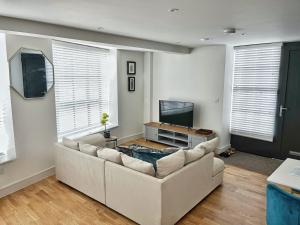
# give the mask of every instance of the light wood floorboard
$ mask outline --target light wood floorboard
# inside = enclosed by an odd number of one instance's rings
[[[101,225],[118,225],[135,224],[135,223],[100,203],[94,200],[58,181],[52,176],[37,183],[17,192],[0,199],[0,225]],[[265,198],[266,176],[260,174],[235,167],[226,165],[223,185],[219,187],[193,209],[176,224],[181,225],[265,225]],[[147,143],[149,147],[158,147],[148,142]],[[142,144],[143,140],[140,140],[135,143]]]

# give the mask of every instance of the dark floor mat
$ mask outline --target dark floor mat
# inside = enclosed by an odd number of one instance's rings
[[[269,176],[270,175],[280,166],[283,161],[281,160],[270,158],[263,157],[255,155],[237,151],[236,153],[227,158],[223,157],[218,157],[221,158],[225,163],[226,164],[231,165],[245,169],[252,171]]]

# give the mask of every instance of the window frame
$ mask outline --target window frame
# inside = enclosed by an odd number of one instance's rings
[[[63,45],[70,46],[75,48],[78,47],[78,52],[80,48],[87,49],[92,49],[96,51],[105,51],[107,54],[107,61],[98,63],[101,64],[108,63],[106,66],[111,68],[104,68],[105,72],[101,74],[102,77],[96,79],[108,79],[108,81],[104,81],[105,85],[106,85],[104,89],[105,94],[108,99],[109,100],[100,102],[100,97],[96,99],[90,99],[86,95],[87,99],[79,101],[81,105],[88,107],[91,102],[102,104],[107,104],[108,110],[102,112],[106,112],[112,117],[106,127],[107,129],[111,129],[119,126],[118,121],[118,105],[117,80],[118,82],[117,73],[117,51],[114,49],[102,48],[102,47],[86,45],[86,44],[58,41],[52,41],[54,71],[57,71],[55,67],[57,66],[55,60],[55,53],[54,51],[55,45]],[[58,89],[57,80],[57,73],[53,76],[55,77],[56,109],[57,133],[58,141],[62,141],[62,137],[77,138],[87,135],[103,131],[106,129],[100,123],[101,114],[98,115],[99,123],[94,125],[90,125],[90,124],[86,127],[78,129],[74,129],[70,132],[59,132],[59,122],[57,104],[57,87]],[[73,106],[77,105],[77,100],[72,99],[69,104]],[[85,120],[89,120],[90,116],[89,112],[87,112],[88,118]],[[75,110],[72,114],[76,115]],[[72,91],[76,88],[72,87]],[[86,83],[90,82],[87,79]],[[61,104],[60,108],[64,107]],[[89,75],[83,75],[84,77]],[[75,80],[76,78],[70,78]],[[75,123],[76,121],[75,117],[74,119]],[[90,88],[87,87],[86,90]]]
[[[278,97],[278,93],[280,81],[280,67],[281,63],[282,43],[270,43],[266,44],[260,44],[256,45],[240,46],[234,47],[233,73],[232,86],[231,106],[230,121],[230,134],[235,135],[265,141],[269,142],[273,142],[276,134],[276,124]],[[238,96],[238,94],[234,94],[237,92],[235,85],[237,71],[236,70],[236,53],[239,49],[244,50],[249,50],[254,49],[258,51],[262,51],[264,49],[269,49],[273,49],[273,51],[277,53],[273,56],[277,58],[277,64],[271,64],[266,67],[276,67],[276,73],[274,77],[276,76],[276,84],[274,84],[274,88],[276,85],[276,90],[272,91],[273,97],[276,98],[272,105],[273,109],[272,113],[273,117],[271,122],[270,127],[272,126],[272,134],[265,133],[265,135],[249,131],[244,131],[246,126],[242,128],[238,129],[233,129],[234,113],[233,113],[235,105],[234,98]],[[260,92],[264,94],[268,93],[268,90],[263,91],[259,89],[259,85],[255,86],[251,91],[244,91],[245,93],[252,94]],[[250,73],[256,70],[263,70],[264,66],[259,65],[251,69],[254,70],[248,73]],[[245,76],[244,80],[248,78],[250,83],[254,81],[250,79],[252,75]],[[259,55],[252,52],[254,58]],[[260,115],[264,113],[261,112],[257,112],[256,115]],[[244,99],[242,98],[240,93],[240,100]],[[256,98],[253,102],[258,101]],[[263,74],[267,72],[259,72]],[[247,58],[248,61],[252,59]],[[273,60],[268,59],[269,60],[270,62]],[[257,74],[253,75],[257,77]],[[261,56],[266,56],[268,53],[267,54]],[[242,64],[243,59],[240,63]],[[253,63],[255,60],[253,58]],[[254,122],[250,124],[255,124]],[[241,87],[240,90],[243,90]],[[272,72],[272,76],[274,75]],[[249,88],[251,88],[249,84]],[[234,122],[238,121],[238,119]]]
[[[11,100],[10,85],[9,66],[7,58],[6,41],[6,36],[4,33],[0,33],[0,72],[2,75],[0,78],[0,95],[4,95],[0,97],[0,104],[4,105],[6,106],[1,107],[2,115],[2,127],[5,134],[6,132],[6,141],[7,147],[5,152],[3,151],[0,152],[0,165],[16,159],[16,150],[15,145],[14,130],[12,112]],[[2,145],[1,140],[3,140],[0,136],[0,145]]]

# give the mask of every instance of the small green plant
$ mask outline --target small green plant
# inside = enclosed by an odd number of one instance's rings
[[[101,123],[101,124],[105,126],[105,132],[106,130],[106,126],[109,119],[109,115],[108,114],[104,112],[103,114],[102,112]]]

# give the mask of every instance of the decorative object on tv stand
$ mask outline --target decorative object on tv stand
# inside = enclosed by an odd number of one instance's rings
[[[132,92],[135,91],[135,77],[128,77],[128,91]]]
[[[109,119],[109,115],[108,114],[104,112],[102,115],[101,122],[101,124],[105,126],[105,130],[103,135],[104,135],[105,138],[110,138],[110,131],[106,129],[106,126]]]
[[[21,48],[9,59],[10,73],[10,84],[13,89],[21,96],[25,99],[37,98],[44,97],[49,90],[53,87],[54,81],[54,72],[52,63],[49,60],[43,53],[42,51],[23,48]]]
[[[132,61],[127,61],[127,74],[130,75],[135,75],[136,73],[136,62]]]
[[[196,130],[197,135],[198,134],[209,135],[213,133],[213,131],[208,129],[200,129]]]

